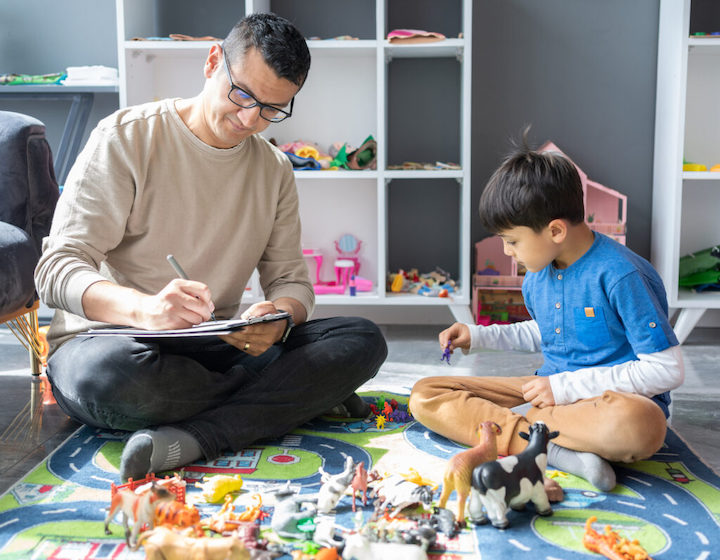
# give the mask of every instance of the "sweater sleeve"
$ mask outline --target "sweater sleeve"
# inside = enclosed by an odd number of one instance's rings
[[[540,352],[541,344],[540,332],[537,324],[533,319],[504,325],[492,325],[488,326],[474,325],[469,325],[471,340],[469,353],[482,349],[505,350]]]
[[[307,265],[302,253],[301,240],[301,228],[298,196],[291,163],[283,156],[285,169],[284,178],[281,185],[272,232],[261,259],[257,266],[264,295],[269,300],[275,300],[281,297],[289,297],[297,300],[305,307],[308,319],[313,311],[315,301],[314,292],[309,276]]]
[[[70,172],[56,208],[50,233],[43,241],[43,253],[35,270],[35,281],[41,299],[51,308],[62,309],[85,318],[81,296],[92,283],[108,279],[98,271],[108,252],[122,240],[127,219],[133,203],[134,185],[125,165],[120,164],[116,144],[110,142],[101,128],[96,128],[91,134],[87,144]]]
[[[684,367],[681,349],[676,345],[659,352],[648,354],[638,354],[638,359],[612,366],[591,367],[568,372],[562,372],[549,376],[552,392],[557,405],[569,404],[581,399],[595,397],[608,390],[632,393],[651,397],[676,388],[681,385],[684,379]]]

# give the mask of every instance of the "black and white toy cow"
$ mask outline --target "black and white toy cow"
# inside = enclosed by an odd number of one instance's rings
[[[523,432],[518,435],[529,441],[526,449],[519,454],[507,456],[497,460],[484,463],[473,470],[471,480],[472,488],[468,510],[470,520],[476,524],[486,523],[489,519],[494,527],[503,529],[509,525],[506,515],[508,508],[522,510],[527,502],[532,501],[539,515],[552,515],[552,510],[544,488],[543,480],[547,462],[547,446],[549,441],[560,434],[556,431],[550,432],[544,422],[539,421],[530,426],[529,435]]]

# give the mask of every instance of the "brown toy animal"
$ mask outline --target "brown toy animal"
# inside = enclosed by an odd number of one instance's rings
[[[181,535],[166,527],[158,527],[150,531],[143,533],[140,538],[140,543],[145,548],[146,560],[250,560],[250,553],[239,539],[232,537],[212,537],[194,538]]]
[[[155,508],[159,503],[175,501],[175,495],[164,486],[153,482],[137,488],[136,490],[124,489],[117,492],[112,498],[109,510],[104,522],[105,533],[110,535],[109,524],[120,509],[123,514],[123,524],[127,544],[131,548],[136,548],[139,533],[143,526],[147,525],[153,528]],[[133,519],[134,524],[131,534],[128,524],[129,518]]]
[[[497,451],[497,437],[501,432],[500,426],[493,422],[485,421],[478,428],[478,435],[480,439],[480,443],[474,447],[456,454],[449,460],[444,474],[442,491],[438,502],[439,508],[445,508],[448,498],[454,489],[457,493],[458,504],[457,513],[457,521],[460,525],[464,525],[465,505],[471,489],[471,477],[474,468],[486,462],[496,460],[498,456]]]

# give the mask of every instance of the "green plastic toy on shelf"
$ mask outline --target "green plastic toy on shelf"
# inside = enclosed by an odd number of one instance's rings
[[[710,289],[715,290],[720,290],[720,244],[713,247],[684,256],[680,258],[679,267],[679,286],[684,287],[691,288],[697,291],[702,291]]]

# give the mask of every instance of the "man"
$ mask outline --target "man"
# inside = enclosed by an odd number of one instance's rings
[[[118,111],[99,123],[70,173],[36,272],[36,282],[43,301],[57,309],[49,334],[51,350],[47,371],[58,405],[71,416],[91,426],[134,431],[121,455],[121,479],[178,468],[202,457],[212,459],[226,449],[238,450],[258,439],[279,436],[328,409],[359,417],[370,410],[353,391],[376,373],[388,350],[377,325],[358,317],[307,321],[314,305],[314,295],[300,246],[301,232],[292,166],[284,155],[258,135],[272,123],[291,117],[295,98],[309,71],[310,55],[302,35],[287,20],[271,14],[254,14],[241,20],[222,43],[211,48],[204,65],[205,84],[200,95],[189,99],[168,99]],[[293,320],[258,324],[221,338],[144,340],[125,337],[76,337],[79,332],[109,323],[149,329],[184,328],[210,319],[235,317],[249,277],[257,267],[266,301],[252,305],[242,317],[287,311]],[[174,253],[190,279],[178,279],[164,257]]]

